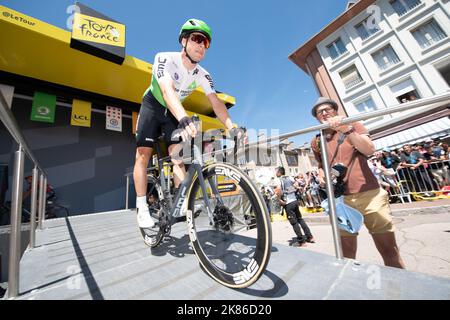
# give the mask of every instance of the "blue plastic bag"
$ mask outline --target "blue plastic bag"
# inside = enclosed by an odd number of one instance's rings
[[[342,196],[335,199],[336,205],[337,224],[340,229],[353,234],[358,233],[363,223],[364,219],[362,214],[357,210],[349,206],[344,203],[344,197]],[[329,209],[328,198],[321,203],[321,206],[325,209],[325,213],[329,216]]]

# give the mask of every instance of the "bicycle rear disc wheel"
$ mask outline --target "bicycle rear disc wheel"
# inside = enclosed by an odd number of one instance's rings
[[[203,175],[206,187],[206,198],[200,184],[199,177],[195,176],[188,194],[187,220],[190,239],[194,250],[200,263],[208,274],[215,280],[225,286],[232,288],[246,288],[255,282],[263,273],[269,260],[272,242],[270,218],[262,196],[247,175],[234,166],[224,163],[210,165],[203,169]],[[210,203],[211,212],[209,214],[206,204],[207,199]]]

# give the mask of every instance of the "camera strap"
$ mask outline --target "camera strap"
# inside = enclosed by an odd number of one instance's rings
[[[351,161],[348,166],[348,170],[344,179],[343,180],[345,184],[347,181],[354,164],[356,157],[356,152],[359,152],[355,149],[354,149],[352,154]],[[341,145],[342,145],[346,138],[346,135],[342,133],[341,133],[339,138],[338,140],[338,144],[335,152],[331,161],[331,164],[334,164],[333,163],[336,158]]]
[[[334,154],[330,163],[332,164],[335,160],[339,151],[341,145],[345,140],[346,139],[346,135],[340,132],[340,136],[338,140],[338,144]],[[352,169],[354,164],[354,160],[356,159],[356,152],[358,152],[355,148],[352,155],[352,157],[351,161],[349,164],[347,173],[346,178],[348,177]],[[321,151],[319,150],[321,149],[320,142],[320,135],[319,133],[316,137],[316,141],[317,149],[320,156]],[[343,181],[346,182],[347,180]],[[328,136],[327,139],[328,141]]]
[[[345,135],[341,133],[341,134],[338,140],[337,148],[336,148],[335,152],[331,161],[331,163],[332,165],[337,156],[338,152],[340,148],[340,147],[345,140],[346,136]]]

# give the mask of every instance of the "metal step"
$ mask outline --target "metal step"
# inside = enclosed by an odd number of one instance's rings
[[[45,221],[44,230],[37,232],[35,249],[26,251],[21,259],[20,294],[16,299],[96,300],[107,299],[133,300],[138,299],[167,300],[237,300],[274,299],[385,299],[389,300],[404,299],[450,299],[450,280],[393,268],[358,263],[352,260],[337,261],[335,257],[281,245],[274,245],[268,267],[261,279],[249,288],[241,290],[229,289],[215,282],[202,271],[190,246],[185,223],[173,225],[171,239],[166,239],[160,247],[152,250],[144,244],[137,226],[135,210],[120,211]]]

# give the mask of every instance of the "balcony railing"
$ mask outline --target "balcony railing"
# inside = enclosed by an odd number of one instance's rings
[[[417,0],[412,4],[408,6],[403,6],[402,4],[402,9],[401,11],[397,11],[398,15],[401,16],[405,15],[405,14],[418,6],[422,3],[420,0]]]
[[[348,52],[348,50],[342,52],[340,52],[336,55],[333,55],[331,56],[333,61],[337,60],[337,59]]]
[[[359,78],[353,79],[354,80],[344,82],[346,90],[347,89],[349,89],[363,82],[363,80],[360,76]]]
[[[363,41],[367,39],[371,36],[381,30],[377,28],[372,28],[374,29],[364,29],[364,31],[360,31],[360,36]]]
[[[389,61],[381,64],[378,64],[379,70],[382,71],[386,70],[395,65],[399,63],[400,61],[400,59],[396,57],[397,58],[393,58]]]
[[[422,49],[425,49],[429,47],[443,39],[447,38],[447,35],[445,34],[439,34],[427,40],[425,39],[420,39],[419,44]]]

